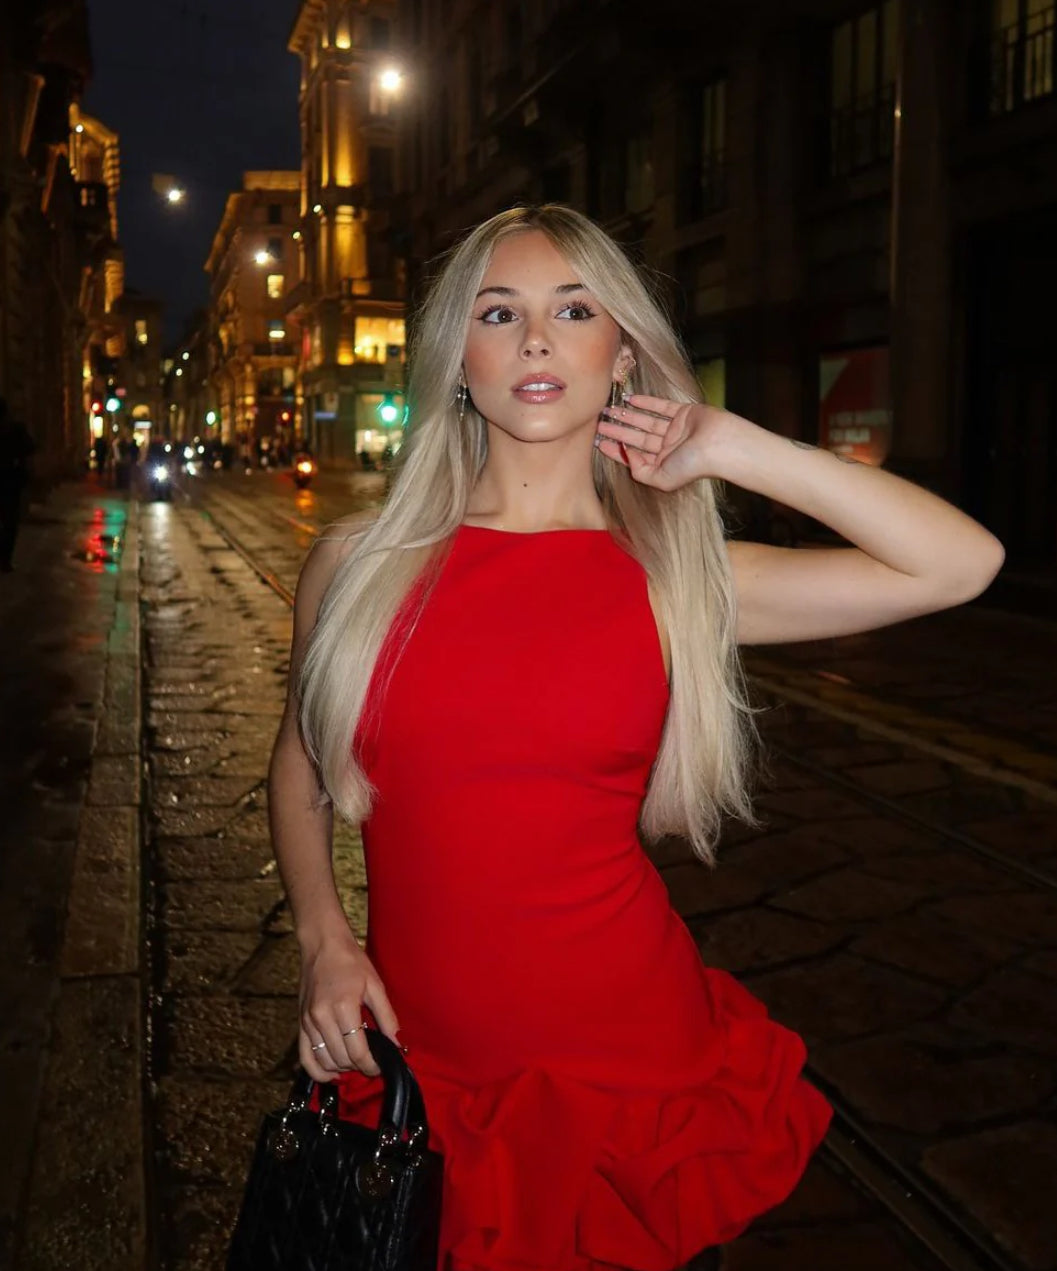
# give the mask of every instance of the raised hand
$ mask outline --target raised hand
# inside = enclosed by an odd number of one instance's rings
[[[735,417],[722,410],[698,403],[687,404],[643,395],[630,395],[622,407],[607,407],[600,417],[595,443],[603,455],[628,467],[635,481],[664,490],[674,490],[703,477],[718,476],[709,463],[709,454],[720,428]]]

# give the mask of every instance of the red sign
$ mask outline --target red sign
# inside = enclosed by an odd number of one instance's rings
[[[890,450],[892,418],[890,390],[889,351],[887,345],[823,354],[819,359],[819,445],[839,455],[877,466],[883,463]]]

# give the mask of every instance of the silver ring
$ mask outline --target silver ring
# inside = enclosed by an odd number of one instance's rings
[[[341,1033],[341,1037],[348,1037],[353,1035],[365,1028],[365,1025],[362,1024],[346,1032]]]
[[[324,1041],[316,1045],[312,1045],[310,1049],[314,1052],[317,1052],[321,1050],[326,1049],[326,1042]]]

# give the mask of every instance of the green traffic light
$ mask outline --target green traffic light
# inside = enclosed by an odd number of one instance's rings
[[[395,423],[399,416],[399,411],[395,404],[390,401],[387,401],[380,404],[377,412],[380,419],[384,424],[391,424]]]
[[[105,408],[108,412],[115,412],[121,410],[122,402],[117,396],[111,396],[106,399]]]

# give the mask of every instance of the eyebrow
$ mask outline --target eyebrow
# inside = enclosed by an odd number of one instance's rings
[[[519,295],[516,289],[502,286],[491,286],[483,289],[476,294],[478,299],[485,295],[492,294],[507,297],[514,297]],[[554,289],[556,294],[562,295],[581,290],[589,290],[586,286],[578,282],[557,285]]]

